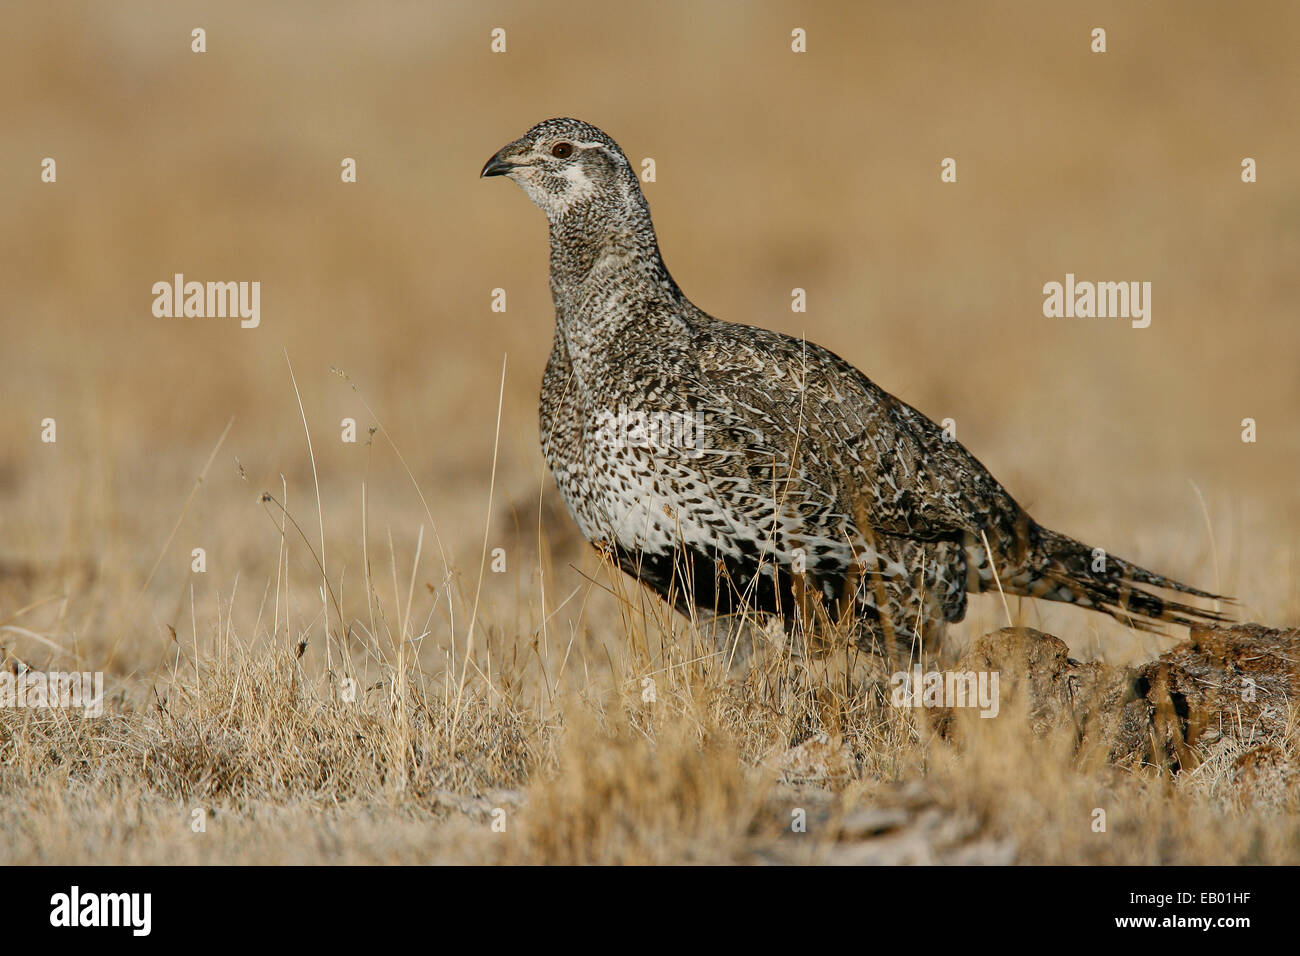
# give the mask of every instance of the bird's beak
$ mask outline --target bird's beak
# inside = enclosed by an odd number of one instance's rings
[[[491,157],[484,166],[480,174],[481,178],[485,177],[505,175],[519,164],[513,163],[503,159],[499,151]]]

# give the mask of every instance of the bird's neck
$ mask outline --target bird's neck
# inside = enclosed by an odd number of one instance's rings
[[[550,276],[558,329],[579,376],[630,331],[658,336],[684,332],[690,306],[663,264],[647,206],[639,190],[616,203],[594,201],[576,205],[550,224]]]

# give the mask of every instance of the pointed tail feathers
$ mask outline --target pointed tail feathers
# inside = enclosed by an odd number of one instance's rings
[[[1030,574],[1023,593],[1042,598],[1073,603],[1098,610],[1141,630],[1159,632],[1158,623],[1192,626],[1228,623],[1234,620],[1232,616],[1161,596],[1146,588],[1156,588],[1217,602],[1234,603],[1232,599],[1193,587],[1155,573],[1048,529],[1038,527],[1039,539],[1030,562]]]

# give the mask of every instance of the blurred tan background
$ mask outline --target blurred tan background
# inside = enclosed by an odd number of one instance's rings
[[[488,3],[46,3],[8,11],[0,51],[3,110],[0,255],[0,616],[117,671],[148,670],[167,654],[166,624],[189,630],[191,586],[199,634],[228,613],[249,640],[265,631],[280,539],[278,520],[256,497],[287,482],[290,510],[314,546],[319,542],[311,467],[285,353],[292,361],[317,457],[330,574],[349,615],[361,615],[361,482],[367,482],[371,558],[387,570],[390,531],[404,586],[421,524],[426,525],[417,610],[445,646],[450,630],[436,604],[445,576],[420,498],[388,444],[341,444],[339,419],[382,420],[425,494],[447,561],[472,594],[482,543],[502,355],[509,352],[490,546],[508,548],[511,574],[486,576],[485,611],[504,642],[528,635],[595,567],[564,518],[542,522],[556,559],[544,606],[537,596],[537,499],[554,497],[537,448],[536,400],[552,332],[545,219],[512,184],[476,179],[487,156],[542,118],[572,114],[606,129],[634,160],[655,158],[658,182],[645,185],[669,268],[696,304],[720,317],[808,335],[935,419],[955,418],[959,437],[1043,523],[1195,584],[1239,595],[1243,616],[1278,625],[1300,621],[1300,360],[1300,165],[1300,9],[1291,3],[1230,4]],[[1081,279],[1152,281],[1153,324],[1142,331],[1121,320],[1045,319],[1041,287],[1070,271]],[[236,320],[154,318],[151,285],[178,272],[193,280],[260,280],[262,326],[243,331]],[[1036,608],[1029,616],[1085,653],[1121,657],[1140,639],[1072,608]],[[319,612],[310,553],[292,543],[296,628]],[[148,588],[136,599],[210,452],[231,416],[235,422]],[[575,600],[550,623],[600,628],[599,589],[590,605]],[[1001,608],[981,598],[962,634],[1000,624]],[[189,573],[191,547],[208,549],[208,575]],[[956,157],[958,184],[940,184],[939,161]],[[40,420],[57,418],[58,444],[40,444]],[[359,183],[340,183],[342,158],[357,158]],[[1091,54],[1089,32],[1105,27],[1109,52]],[[1259,183],[1240,182],[1244,156],[1258,160]],[[794,286],[808,290],[807,314],[788,308]],[[207,29],[207,53],[190,52],[191,28]],[[1259,442],[1241,443],[1242,418],[1257,419]],[[56,158],[58,183],[40,182],[40,161]],[[507,53],[490,52],[491,28],[507,30]],[[808,53],[790,52],[792,28],[807,30]],[[508,312],[489,311],[493,288],[508,290]],[[5,635],[25,655],[42,647]]]

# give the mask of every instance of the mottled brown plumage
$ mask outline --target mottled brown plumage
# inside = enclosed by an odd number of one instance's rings
[[[779,614],[789,626],[825,632],[830,622],[852,620],[852,632],[864,646],[892,639],[906,644],[965,616],[966,593],[1001,586],[1006,592],[1080,604],[1147,628],[1156,620],[1184,624],[1221,619],[1219,614],[1160,597],[1143,585],[1211,599],[1214,595],[1167,579],[1039,526],[968,451],[922,414],[885,391],[840,357],[805,340],[709,317],[686,298],[665,268],[637,177],[618,145],[601,131],[575,119],[544,121],[490,159],[482,175],[508,175],[548,215],[556,333],[542,388],[540,439],[563,499],[587,539],[609,548],[624,569],[683,608],[725,614],[747,609]]]

